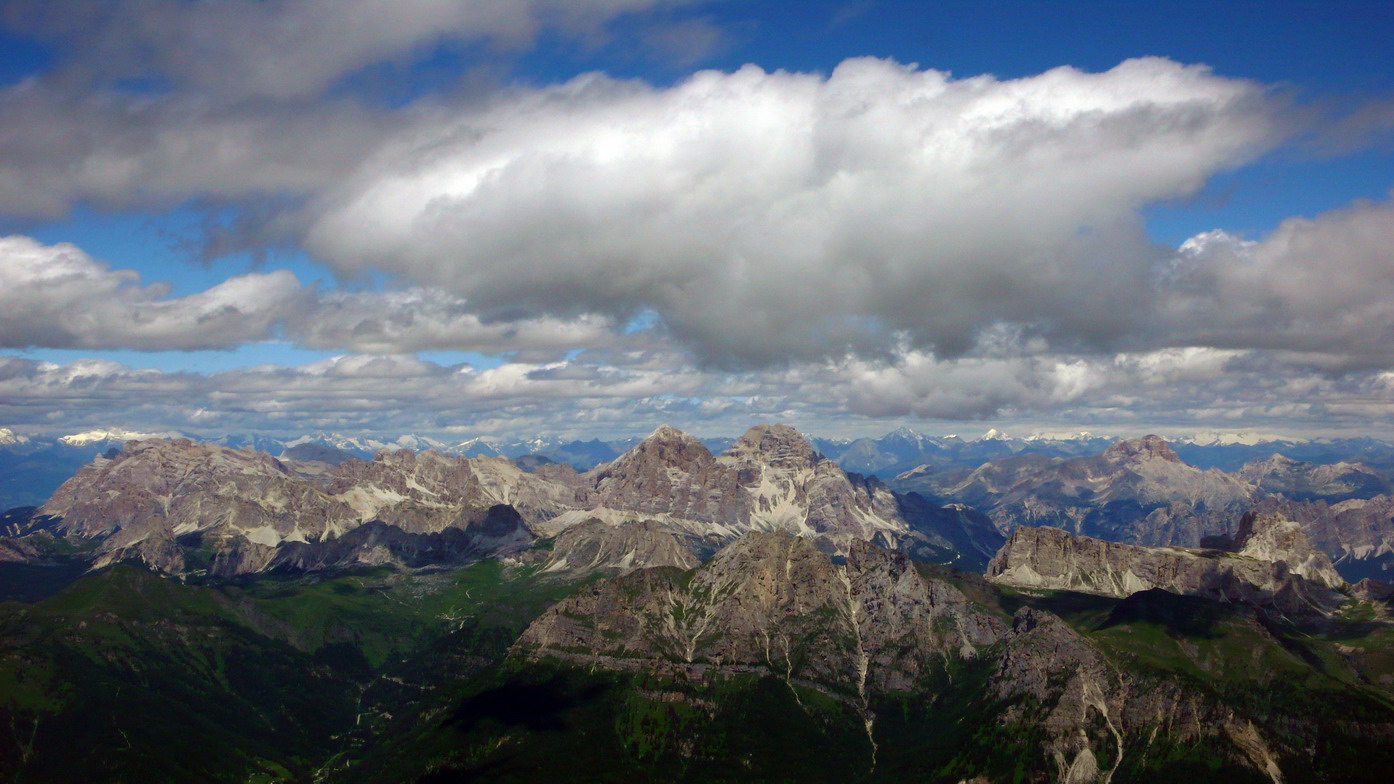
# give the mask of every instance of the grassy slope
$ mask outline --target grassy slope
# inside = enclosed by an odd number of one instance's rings
[[[528,621],[569,589],[529,578],[507,579],[498,563],[483,563],[445,573],[404,575],[382,570],[324,578],[272,579],[203,586],[181,584],[126,565],[84,578],[56,595],[35,604],[0,603],[0,780],[47,782],[104,780],[187,781],[307,780],[332,754],[340,765],[360,752],[387,714],[403,714],[400,702],[422,702],[421,694],[495,663]],[[399,683],[411,684],[411,693],[402,693]]]
[[[778,781],[956,781],[987,772],[997,781],[1031,781],[1054,766],[1040,751],[1038,730],[998,722],[1000,708],[981,699],[992,662],[949,662],[923,686],[928,696],[891,695],[876,701],[876,765],[858,712],[825,694],[754,675],[700,682],[644,674],[587,672],[546,663],[499,665],[515,637],[542,609],[572,589],[486,562],[450,572],[402,574],[383,569],[329,577],[269,578],[214,585],[183,585],[128,566],[89,576],[41,603],[0,605],[0,781],[267,781],[456,781]],[[1290,781],[1358,781],[1394,766],[1390,743],[1374,743],[1368,730],[1394,718],[1394,631],[1361,613],[1318,629],[1272,624],[1215,603],[1164,595],[1122,601],[1079,595],[1000,592],[977,577],[926,565],[922,569],[955,582],[975,603],[1005,617],[1025,603],[1055,611],[1099,646],[1118,667],[1137,676],[1179,682],[1253,718],[1276,743]],[[1115,782],[1175,779],[1247,781],[1254,775],[1205,743],[1172,742],[1164,738],[1130,738]]]

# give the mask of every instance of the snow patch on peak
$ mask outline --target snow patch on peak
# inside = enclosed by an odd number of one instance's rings
[[[1294,439],[1276,434],[1250,431],[1203,431],[1187,437],[1176,440],[1198,446],[1218,446],[1237,445],[1252,446],[1264,443],[1293,442]]]
[[[8,428],[0,427],[0,445],[15,445],[28,443],[31,439],[26,436],[18,434]]]
[[[100,429],[62,436],[57,439],[61,443],[71,446],[79,447],[109,441],[124,441],[154,439],[173,439],[183,437],[179,432],[142,432],[118,428],[111,429]]]

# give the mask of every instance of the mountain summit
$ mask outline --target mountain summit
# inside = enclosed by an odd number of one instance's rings
[[[1166,441],[1155,435],[1148,435],[1138,438],[1122,439],[1110,446],[1103,454],[1104,459],[1116,462],[1138,462],[1150,460],[1160,460],[1173,463],[1182,463],[1181,459]]]

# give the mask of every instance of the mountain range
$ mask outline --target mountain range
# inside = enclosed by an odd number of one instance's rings
[[[1301,523],[1318,547],[1330,555],[1348,579],[1386,575],[1394,565],[1394,485],[1384,474],[1364,464],[1343,461],[1330,464],[1300,462],[1278,455],[1247,463],[1234,473],[1190,465],[1166,442],[1155,436],[1120,440],[1097,455],[1065,458],[1026,453],[988,462],[972,469],[920,466],[888,481],[897,491],[917,493],[938,503],[959,503],[986,513],[1005,536],[1019,526],[1050,526],[1101,539],[1132,544],[1200,547],[1207,539],[1231,533],[1244,513],[1253,509],[1269,510]]]
[[[66,482],[17,531],[83,543],[97,567],[132,559],[167,574],[223,577],[293,568],[417,563],[429,553],[441,563],[460,563],[517,552],[595,519],[611,526],[646,523],[671,531],[695,555],[707,554],[749,530],[785,531],[807,537],[827,552],[844,555],[854,541],[876,541],[888,547],[913,549],[919,556],[980,568],[1003,541],[985,516],[960,506],[937,506],[917,496],[898,494],[877,481],[849,474],[815,452],[804,436],[785,426],[758,426],[718,457],[694,437],[664,426],[616,459],[581,475],[567,464],[546,464],[529,473],[505,458],[448,456],[432,451],[383,451],[371,460],[281,460],[266,453],[180,439],[134,441],[118,452],[96,457]]]
[[[1389,482],[1362,462],[1307,463],[1273,455],[1229,472],[1190,465],[1159,437],[1119,440],[1091,454],[1053,455],[1021,450],[975,466],[922,463],[888,482],[848,472],[792,427],[758,425],[716,453],[705,442],[666,425],[586,472],[564,462],[382,448],[369,460],[315,439],[280,447],[279,456],[245,445],[150,437],[108,447],[71,475],[44,504],[0,515],[0,651],[0,776],[8,780],[303,781],[1062,781],[1383,781],[1394,752],[1394,587],[1351,572],[1383,572],[1391,539]]]

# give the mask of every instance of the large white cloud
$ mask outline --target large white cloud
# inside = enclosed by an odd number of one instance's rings
[[[886,346],[902,338],[952,354],[969,348],[981,329],[1001,321],[1031,324],[1071,339],[1100,343],[1129,330],[1144,307],[1151,266],[1165,253],[1143,238],[1136,211],[1148,203],[1193,192],[1216,171],[1245,162],[1277,139],[1280,123],[1261,86],[1155,58],[1128,61],[1106,73],[1088,74],[1067,67],[1019,80],[963,79],[876,59],[847,60],[829,76],[765,71],[750,65],[734,73],[703,72],[668,90],[589,74],[557,87],[500,97],[486,109],[439,117],[393,143],[321,203],[307,246],[342,272],[386,268],[467,296],[479,308],[527,308],[549,314],[600,313],[621,317],[648,307],[708,359],[756,364]]]

